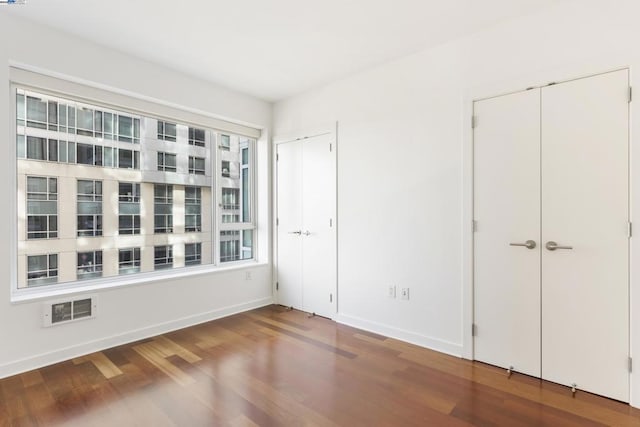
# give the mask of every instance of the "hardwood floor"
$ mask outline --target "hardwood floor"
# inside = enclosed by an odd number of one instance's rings
[[[111,349],[5,379],[0,381],[0,426],[58,425],[71,426],[266,426],[270,425],[415,426],[640,426],[640,412],[622,403],[581,392],[573,399],[568,388],[516,374],[509,379],[504,371],[494,367],[441,354],[398,341],[334,323],[322,318],[308,318],[305,313],[271,306]]]

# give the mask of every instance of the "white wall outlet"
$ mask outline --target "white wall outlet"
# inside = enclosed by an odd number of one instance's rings
[[[396,298],[396,286],[394,285],[390,285],[388,288],[388,297],[391,298]]]
[[[410,299],[409,294],[409,288],[402,288],[401,291],[401,299],[405,300],[409,300]]]
[[[250,281],[248,280],[252,280],[252,272],[250,271],[246,271],[245,274],[245,280]]]

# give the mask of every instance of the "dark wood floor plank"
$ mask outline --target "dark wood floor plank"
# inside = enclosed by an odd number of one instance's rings
[[[374,426],[540,426],[592,427],[606,425],[640,427],[640,411],[625,404],[582,392],[573,397],[566,387],[519,374],[508,378],[504,370],[488,365],[457,358],[279,306],[269,306],[103,351],[0,380],[0,426],[206,426],[215,425],[238,426]]]

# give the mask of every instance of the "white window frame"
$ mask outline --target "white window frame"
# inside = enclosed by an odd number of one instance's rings
[[[212,262],[186,269],[176,269],[157,271],[146,271],[135,274],[105,277],[101,279],[81,281],[68,281],[42,286],[18,288],[18,269],[12,268],[10,272],[11,302],[20,302],[150,282],[161,279],[178,278],[204,274],[217,273],[259,265],[266,265],[269,250],[266,239],[260,246],[258,236],[269,236],[267,229],[258,231],[256,226],[257,198],[255,182],[258,178],[258,168],[268,167],[268,150],[265,137],[261,137],[262,127],[242,122],[236,122],[204,111],[182,106],[111,87],[92,83],[83,80],[12,62],[9,67],[10,99],[9,119],[11,133],[16,136],[16,92],[18,88],[54,97],[61,97],[75,103],[90,102],[92,106],[104,108],[102,118],[103,134],[106,130],[106,114],[112,114],[112,129],[108,139],[118,140],[118,116],[108,109],[115,109],[125,114],[139,115],[169,121],[204,129],[210,136],[205,145],[210,148],[213,165],[219,164],[219,148],[214,137],[219,133],[245,136],[260,142],[260,167],[254,153],[252,157],[252,224],[235,224],[236,228],[249,228],[254,229],[252,258],[221,265],[217,255],[219,247],[219,224],[221,217],[216,207],[220,189],[217,182],[213,181],[211,200],[212,207],[211,230]],[[12,188],[17,188],[17,144],[9,144],[9,150]],[[76,141],[64,141],[67,148],[67,163],[76,164]],[[10,225],[13,231],[9,237],[13,248],[18,248],[17,215]],[[9,201],[11,212],[17,212],[17,193],[12,191]],[[260,210],[261,222],[267,224],[268,213],[266,205]],[[18,251],[11,250],[11,265],[18,265]],[[140,151],[132,146],[135,164],[140,165]],[[268,179],[268,169],[261,169],[260,179]],[[66,128],[74,124],[65,110]],[[47,255],[56,254],[60,263],[59,251],[50,251]],[[64,156],[58,155],[58,161],[64,163]],[[211,173],[211,180],[220,175]],[[254,142],[252,152],[258,151]],[[29,256],[44,255],[35,253]]]

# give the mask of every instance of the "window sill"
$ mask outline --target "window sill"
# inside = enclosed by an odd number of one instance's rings
[[[266,266],[268,263],[250,260],[248,261],[237,261],[223,267],[210,265],[197,267],[180,268],[173,270],[156,271],[126,276],[116,276],[79,282],[71,282],[63,284],[15,290],[12,291],[10,302],[16,304],[31,302],[71,295],[107,290],[168,280],[196,276],[231,272]]]

